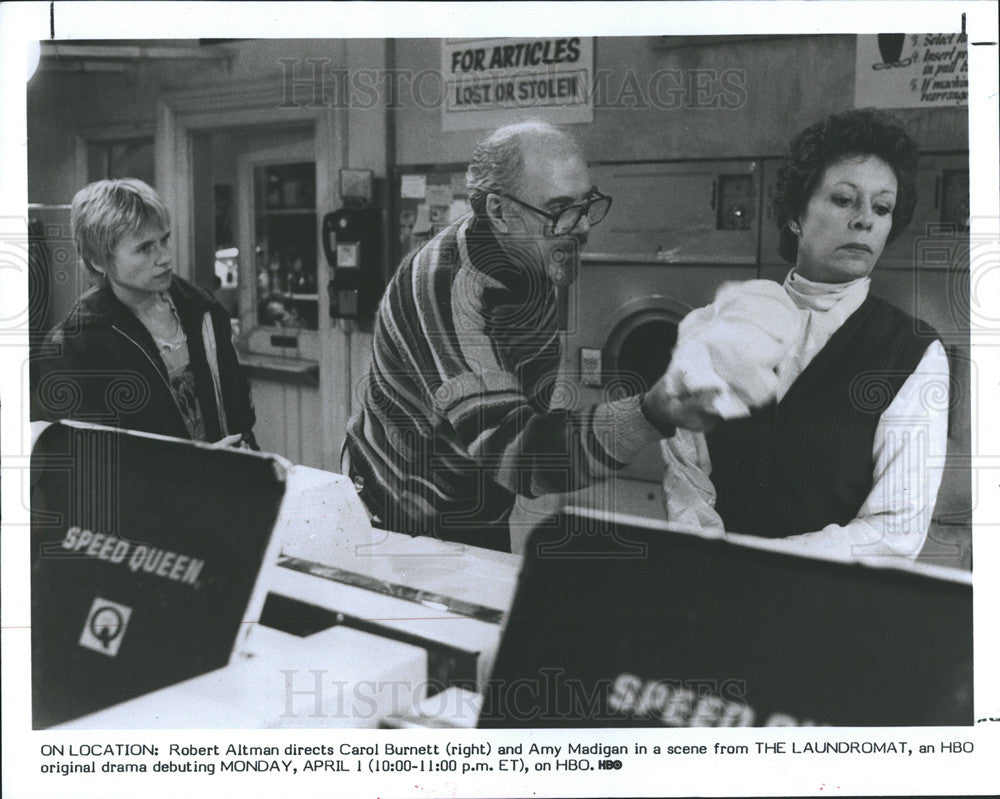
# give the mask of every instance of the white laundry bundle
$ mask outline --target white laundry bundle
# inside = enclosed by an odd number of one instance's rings
[[[781,285],[767,280],[751,280],[745,282],[724,284],[718,291],[713,304],[690,312],[679,325],[677,342],[665,377],[668,389],[676,395],[702,397],[705,410],[726,419],[749,416],[751,408],[765,405],[775,399],[778,383],[778,367],[800,339],[804,318]]]

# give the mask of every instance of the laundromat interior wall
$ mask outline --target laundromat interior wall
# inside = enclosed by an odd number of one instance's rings
[[[595,101],[594,123],[572,126],[585,144],[589,159],[596,161],[617,161],[782,156],[792,135],[821,116],[854,107],[855,35],[818,35],[751,38],[735,42],[689,37],[600,37],[594,42],[595,73],[607,78],[599,83],[601,97]],[[402,164],[462,162],[471,152],[482,131],[441,132],[440,111],[411,104],[398,111],[398,162]],[[924,111],[899,110],[894,112],[924,149],[956,151],[969,148],[965,107]],[[438,40],[405,40],[397,43],[397,68],[404,70],[440,69]],[[682,70],[704,88],[671,98],[667,95],[678,85],[662,79],[658,87],[649,85],[651,77],[664,70]],[[708,77],[713,73],[720,76],[729,73],[724,82]]]
[[[775,252],[776,234],[768,223],[765,198],[778,160],[796,132],[822,116],[854,107],[855,35],[719,38],[663,36],[597,38],[594,42],[594,71],[598,81],[593,122],[574,125],[598,176],[608,176],[617,194],[612,214],[592,236],[592,250],[607,257],[588,256],[574,292],[578,325],[567,333],[566,369],[571,379],[578,376],[581,349],[599,349],[606,345],[607,330],[587,325],[615,313],[614,306],[591,313],[587,306],[597,294],[610,306],[630,295],[666,294],[675,305],[692,306],[709,300],[721,280],[760,277],[782,279],[786,269]],[[179,91],[227,92],[282,75],[281,59],[297,59],[301,73],[310,58],[328,59],[330,69],[388,68],[415,73],[441,69],[440,40],[333,40],[240,40],[225,45],[233,57],[227,62],[150,61],[118,73],[39,73],[28,86],[29,203],[66,205],[87,177],[80,171],[79,137],[90,131],[156,133],[160,100]],[[486,130],[443,132],[439,106],[406,101],[388,112],[382,98],[373,108],[349,108],[327,150],[332,182],[342,166],[367,168],[388,181],[411,166],[465,163]],[[948,349],[958,395],[951,413],[950,442],[957,454],[970,451],[970,389],[976,378],[968,357],[968,277],[959,257],[933,268],[912,268],[913,234],[893,249],[890,268],[876,271],[874,290],[938,328]],[[322,419],[322,436],[305,428],[275,440],[273,447],[296,460],[336,469],[336,453],[370,358],[370,335],[362,330],[321,323],[322,367],[319,386],[294,388],[303,424]],[[935,173],[967,162],[968,135],[966,107],[893,111],[928,154],[915,227],[934,219]],[[669,258],[660,257],[676,248],[671,236],[707,211],[686,200],[708,190],[716,176],[750,174],[757,200],[750,233],[693,238]],[[967,469],[947,474],[937,517],[943,524],[967,529],[973,502]],[[650,82],[663,70],[688,76],[679,93],[675,84]],[[335,185],[324,187],[330,200],[316,210],[320,216],[338,207]],[[686,175],[682,192],[669,182],[669,175]],[[660,189],[640,173],[659,170]],[[578,398],[587,399],[600,389],[580,386]],[[340,390],[337,380],[349,380],[349,391]]]

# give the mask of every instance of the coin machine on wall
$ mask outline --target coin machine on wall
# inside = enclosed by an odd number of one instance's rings
[[[331,318],[353,319],[370,326],[383,289],[382,211],[374,201],[375,183],[371,170],[343,169],[340,173],[340,193],[344,206],[323,216],[322,227],[324,252],[330,268],[331,278],[329,285],[329,310]]]

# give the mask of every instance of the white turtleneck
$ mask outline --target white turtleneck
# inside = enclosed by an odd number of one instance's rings
[[[788,274],[784,283],[785,291],[800,310],[804,319],[801,339],[788,358],[778,367],[779,383],[777,399],[781,400],[792,384],[820,350],[825,346],[829,339],[861,305],[867,297],[871,278],[861,278],[842,284],[827,284],[810,281],[793,271]]]
[[[925,541],[946,461],[948,364],[941,342],[934,341],[880,418],[873,441],[873,488],[854,519],[846,525],[833,525],[788,539],[817,554],[855,558],[885,558],[896,563],[899,557],[915,558]],[[779,380],[777,399],[781,400],[797,378],[843,323],[859,308],[868,295],[870,279],[865,277],[841,285],[812,282],[791,270],[784,283],[785,290],[804,316],[800,342],[777,368]],[[711,463],[704,434],[681,430],[662,447],[667,469],[664,480],[666,510],[669,521],[722,531],[723,522],[714,509],[716,494],[710,479]]]

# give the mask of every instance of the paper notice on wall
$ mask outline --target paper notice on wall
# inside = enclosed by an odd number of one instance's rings
[[[426,192],[426,202],[432,206],[449,206],[453,198],[450,182],[448,185],[436,185],[428,186]]]
[[[401,184],[400,195],[403,198],[416,199],[424,199],[426,192],[426,176],[422,174],[410,174],[401,176]]]
[[[968,105],[968,77],[967,38],[961,33],[943,34],[870,34],[857,36],[855,86],[855,107],[901,108],[956,106]]]
[[[522,120],[528,116],[556,123],[593,122],[593,39],[588,37],[554,37],[550,38],[444,39],[441,46],[444,100],[442,106],[442,130],[487,129]]]
[[[429,232],[431,228],[430,208],[426,203],[421,203],[418,207],[413,229],[414,234],[420,234]]]

